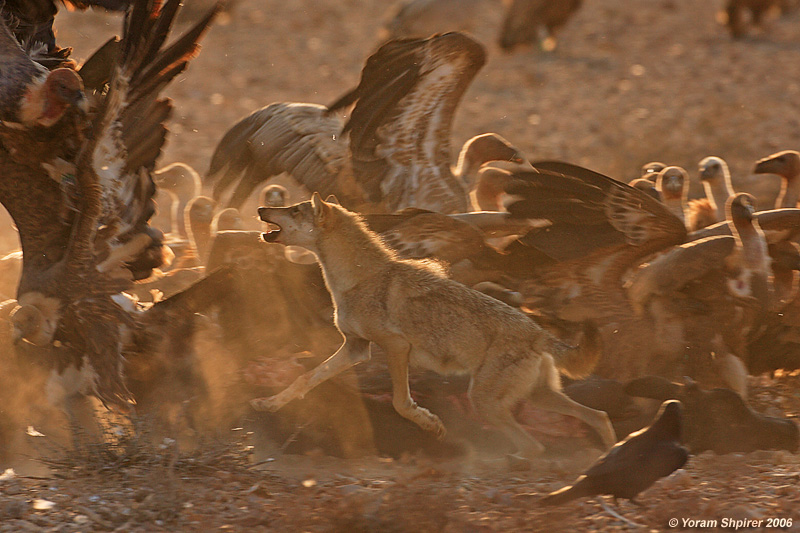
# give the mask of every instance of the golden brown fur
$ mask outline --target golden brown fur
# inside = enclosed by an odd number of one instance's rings
[[[589,373],[600,355],[594,328],[588,328],[582,349],[567,346],[517,310],[447,278],[437,263],[397,259],[376,234],[368,230],[359,216],[336,205],[323,202],[317,193],[311,200],[285,208],[261,208],[258,213],[263,221],[278,225],[280,229],[265,234],[265,240],[306,247],[317,256],[335,307],[335,322],[345,340],[337,352],[315,369],[303,375],[277,396],[252,401],[256,409],[277,410],[293,399],[302,397],[316,385],[369,358],[370,341],[376,343],[387,353],[393,386],[393,404],[398,413],[442,437],[446,431],[438,417],[417,405],[410,396],[408,380],[409,365],[413,364],[444,374],[469,374],[472,379],[470,397],[478,413],[501,428],[524,455],[531,456],[543,451],[543,447],[527,433],[513,417],[512,410],[521,401],[529,397],[538,407],[577,417],[597,430],[607,448],[614,444],[615,436],[605,413],[586,408],[567,398],[560,390],[559,370],[577,376]]]

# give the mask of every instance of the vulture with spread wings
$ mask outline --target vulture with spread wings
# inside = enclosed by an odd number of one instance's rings
[[[110,71],[103,76],[91,58],[79,73],[63,67],[50,72],[30,60],[4,24],[0,29],[0,163],[0,200],[12,217],[19,231],[23,255],[23,268],[17,295],[19,306],[11,316],[15,326],[15,340],[62,347],[76,354],[75,368],[88,378],[85,392],[94,392],[104,403],[125,409],[130,398],[121,376],[123,346],[133,316],[116,295],[137,280],[144,279],[166,259],[161,233],[147,224],[154,211],[152,172],[168,131],[164,124],[172,109],[170,101],[159,97],[160,91],[183,70],[198,50],[197,42],[213,18],[216,7],[171,45],[164,45],[181,0],[136,0],[125,16],[123,35]],[[105,82],[86,86],[95,105],[86,113],[80,74],[93,65],[92,76]]]
[[[425,39],[404,39],[388,42],[367,60],[358,86],[329,107],[299,103],[275,103],[256,111],[233,126],[225,135],[215,150],[206,179],[214,185],[214,196],[218,199],[238,180],[228,205],[239,207],[262,182],[285,171],[311,192],[316,191],[325,196],[333,194],[348,208],[363,211],[393,212],[407,207],[416,207],[444,213],[464,212],[468,208],[467,193],[475,174],[483,163],[496,160],[522,162],[519,152],[497,134],[478,135],[465,143],[455,168],[451,168],[451,126],[456,108],[474,77],[486,61],[483,45],[460,33],[448,33]],[[355,103],[349,120],[345,125],[334,113]]]
[[[785,239],[789,231],[763,233],[757,224],[764,214],[754,214],[753,199],[747,194],[736,195],[727,203],[728,221],[718,235],[693,241],[682,222],[665,205],[642,191],[592,171],[561,162],[536,162],[537,172],[515,173],[505,191],[513,198],[507,209],[514,216],[550,219],[551,226],[533,230],[504,250],[520,265],[531,265],[526,273],[518,268],[516,275],[529,278],[519,285],[528,309],[561,325],[589,320],[599,324],[604,334],[606,353],[597,371],[624,380],[648,372],[695,374],[710,381],[720,378],[732,388],[743,389],[741,361],[713,355],[722,353],[743,356],[745,337],[754,316],[771,306],[767,244]],[[783,212],[780,217],[764,217],[765,226],[778,227],[773,218],[781,218],[781,228],[800,221],[796,212]],[[722,366],[709,372],[710,358]]]

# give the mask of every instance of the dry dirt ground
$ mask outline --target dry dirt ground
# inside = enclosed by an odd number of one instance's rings
[[[488,45],[489,58],[457,113],[453,135],[454,145],[480,132],[498,131],[535,159],[563,158],[625,180],[636,176],[639,165],[654,159],[685,166],[696,180],[696,162],[708,155],[720,155],[729,162],[737,188],[757,193],[766,206],[773,201],[779,183],[776,177],[749,175],[754,160],[780,149],[797,149],[800,136],[800,14],[767,23],[767,29],[735,43],[714,19],[721,2],[708,0],[589,0],[561,34],[558,51],[546,55],[531,49],[504,56],[493,42],[501,16],[500,1],[487,0],[475,33]],[[514,471],[501,461],[479,460],[435,461],[427,458],[346,460],[317,456],[274,455],[274,461],[249,467],[235,450],[216,455],[213,450],[177,453],[169,443],[146,450],[147,461],[126,463],[88,454],[79,465],[57,466],[40,477],[0,477],[0,531],[446,531],[450,532],[611,530],[628,527],[604,513],[595,502],[576,502],[555,510],[537,506],[539,496],[568,482],[595,457],[595,452],[547,457],[528,471]],[[329,103],[357,82],[363,61],[378,43],[376,33],[387,4],[376,0],[241,0],[206,37],[201,55],[167,92],[177,101],[171,137],[161,163],[184,161],[203,172],[218,139],[235,120],[261,106],[284,100]],[[741,455],[691,457],[686,469],[656,485],[640,497],[644,508],[622,503],[624,516],[653,530],[670,530],[669,518],[685,519],[791,519],[800,532],[800,455],[767,451]],[[63,13],[56,22],[61,45],[73,46],[78,60],[119,30],[119,18],[101,13]],[[800,414],[800,377],[752,378],[752,402],[759,411],[796,417]]]

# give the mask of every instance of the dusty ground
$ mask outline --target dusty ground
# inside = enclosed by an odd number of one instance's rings
[[[470,89],[455,119],[454,144],[485,131],[498,131],[535,159],[563,158],[625,180],[635,176],[640,165],[654,159],[685,166],[696,179],[696,163],[706,155],[720,155],[729,162],[737,188],[758,193],[767,206],[775,196],[778,178],[750,176],[753,161],[780,149],[797,149],[800,136],[800,14],[768,24],[768,30],[734,43],[714,19],[720,2],[689,0],[590,0],[561,34],[559,50],[548,56],[527,49],[503,56],[492,42],[501,15],[498,2],[487,0],[478,34],[489,47],[489,61]],[[547,458],[532,471],[512,472],[503,462],[364,459],[355,462],[323,457],[275,456],[275,461],[249,469],[235,460],[170,454],[168,445],[156,464],[86,470],[55,469],[43,479],[17,477],[0,481],[0,531],[172,531],[176,530],[355,531],[552,531],[601,530],[624,527],[593,502],[573,503],[556,511],[537,507],[538,496],[569,481],[594,458],[588,455]],[[329,103],[356,83],[364,59],[377,45],[376,31],[387,6],[376,0],[241,0],[234,11],[210,31],[201,55],[167,92],[176,100],[173,133],[162,162],[184,161],[203,172],[218,139],[236,119],[269,102],[287,100]],[[642,494],[643,509],[623,503],[625,516],[654,530],[668,529],[668,519],[786,518],[800,531],[800,456],[781,451],[719,457],[708,453],[691,459],[686,469]],[[64,14],[56,21],[61,44],[75,47],[75,58],[82,58],[118,30],[120,19],[100,13]],[[769,414],[800,415],[798,377],[774,381],[752,380],[754,407]],[[55,504],[49,510],[34,509],[37,499]]]

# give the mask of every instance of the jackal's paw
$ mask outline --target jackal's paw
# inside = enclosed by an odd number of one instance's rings
[[[280,409],[286,403],[276,396],[270,396],[272,397],[258,398],[254,399],[250,401],[250,404],[253,409],[257,411],[265,411],[274,412]]]
[[[441,421],[437,416],[431,414],[424,425],[424,429],[433,432],[437,439],[441,440],[445,438],[446,433],[446,429],[444,425]]]

